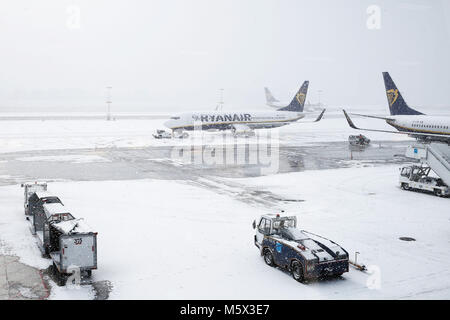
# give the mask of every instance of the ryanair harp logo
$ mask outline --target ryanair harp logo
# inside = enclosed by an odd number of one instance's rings
[[[390,108],[395,103],[399,96],[398,89],[391,89],[387,91],[387,97],[389,102]]]
[[[304,105],[303,104],[305,100],[305,96],[306,97],[304,93],[301,92],[297,93],[296,98],[296,99],[300,105]]]

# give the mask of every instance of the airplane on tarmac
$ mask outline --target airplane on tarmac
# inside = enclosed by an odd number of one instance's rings
[[[395,133],[398,134],[407,134],[421,141],[427,142],[436,141],[450,143],[450,116],[436,116],[426,115],[409,107],[403,98],[400,92],[393,81],[388,72],[383,72],[383,76],[390,113],[390,116],[383,117],[377,116],[358,114],[353,114],[360,116],[384,120],[390,125],[399,131],[380,130],[363,128],[357,127],[353,122],[347,112],[343,110],[345,116],[350,127],[360,130]]]
[[[280,101],[276,99],[267,87],[264,87],[266,99],[266,104],[269,106],[273,108],[280,108],[284,107],[289,103],[284,102],[280,102]]]
[[[305,81],[289,105],[275,111],[265,112],[244,111],[230,112],[219,111],[209,112],[189,112],[174,116],[164,123],[166,127],[177,133],[196,129],[209,130],[231,130],[235,133],[238,131],[250,131],[256,129],[263,129],[279,127],[295,122],[305,117],[303,113],[305,101],[309,84],[309,81]],[[304,121],[307,122],[317,122],[321,120],[325,111],[325,108],[314,121]]]
[[[266,100],[266,105],[272,108],[274,108],[278,109],[286,106],[290,103],[286,102],[281,102],[275,98],[269,89],[270,88],[264,87]],[[318,110],[322,110],[324,108],[324,104],[320,103],[311,103],[308,101],[306,101],[304,111],[309,112],[314,112]]]

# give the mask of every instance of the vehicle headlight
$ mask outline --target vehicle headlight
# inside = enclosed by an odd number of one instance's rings
[[[316,263],[315,262],[314,260],[311,260],[307,262],[307,268],[309,271],[313,271],[315,268]]]

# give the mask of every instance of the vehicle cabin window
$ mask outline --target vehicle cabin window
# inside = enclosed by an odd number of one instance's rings
[[[283,226],[285,228],[294,228],[295,226],[295,220],[293,219],[287,219],[289,220],[285,220]]]
[[[275,229],[279,229],[281,225],[281,221],[279,220],[275,220],[273,223],[273,228]]]
[[[271,220],[267,219],[265,219],[265,225],[264,229],[265,233],[269,234],[271,229]]]
[[[409,176],[410,172],[410,168],[403,168],[401,172],[401,175],[406,177]]]
[[[50,222],[56,221],[57,222],[73,220],[74,219],[72,215],[69,213],[65,213],[61,214],[56,214],[51,216],[49,220],[50,220]]]
[[[60,198],[55,197],[51,197],[47,198],[42,198],[42,203],[59,203],[62,202],[58,199]]]
[[[259,231],[263,232],[262,231],[264,230],[265,224],[265,220],[267,219],[261,218],[260,223],[259,221],[258,227]]]
[[[259,227],[258,226],[259,231],[265,234],[269,234],[270,233],[271,221],[267,219],[263,218],[262,218],[260,222]]]
[[[34,204],[39,200],[38,196],[34,193],[30,198],[29,200],[29,204],[33,205]]]
[[[273,229],[276,230],[282,229],[293,228],[295,227],[295,223],[294,219],[284,219],[280,220],[275,220],[273,223]]]

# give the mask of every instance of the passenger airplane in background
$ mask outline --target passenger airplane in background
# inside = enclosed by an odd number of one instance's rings
[[[285,102],[281,102],[275,98],[267,87],[264,87],[266,99],[266,104],[271,107],[274,108],[281,108],[286,106],[288,104]]]
[[[281,102],[275,98],[269,89],[270,88],[264,87],[266,100],[266,105],[272,108],[276,108],[277,109],[282,108],[288,105],[290,103],[286,102]],[[315,112],[315,111],[323,109],[324,105],[323,104],[319,102],[319,103],[312,104],[308,101],[306,101],[305,106],[305,112]]]
[[[382,117],[369,115],[354,114],[360,116],[385,120],[390,125],[399,131],[394,131],[370,129],[359,128],[355,126],[353,122],[345,110],[343,110],[345,116],[350,127],[360,130],[395,133],[398,134],[407,134],[419,140],[428,142],[435,141],[445,142],[450,144],[450,116],[432,116],[426,115],[409,107],[406,103],[403,98],[388,72],[383,72],[383,75],[390,112],[391,116]]]
[[[309,84],[309,81],[305,81],[289,105],[276,111],[266,112],[243,111],[237,112],[194,112],[184,113],[170,118],[164,125],[175,132],[188,131],[196,129],[209,130],[232,130],[233,132],[240,131],[247,131],[255,129],[272,128],[283,126],[297,121],[304,118],[303,110]],[[325,111],[324,109],[317,119],[309,122],[316,122],[320,121]]]

